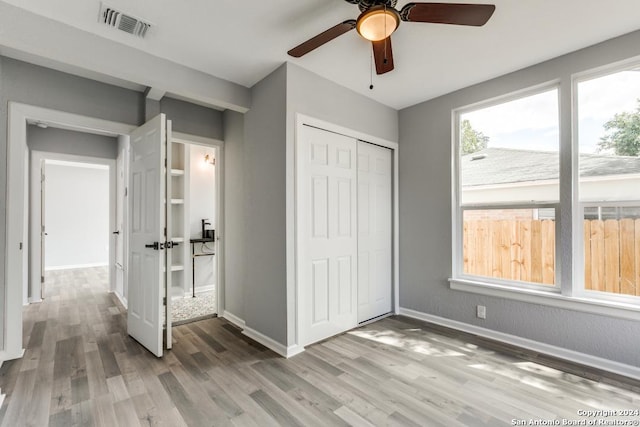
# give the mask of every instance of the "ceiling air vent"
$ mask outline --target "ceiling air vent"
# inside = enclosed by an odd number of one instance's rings
[[[109,26],[139,37],[144,38],[148,30],[151,26],[151,24],[140,19],[124,13],[106,5],[102,4],[100,16],[100,22]]]

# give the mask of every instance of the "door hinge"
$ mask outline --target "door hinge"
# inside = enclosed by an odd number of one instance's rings
[[[167,227],[164,227],[164,236],[167,237]]]
[[[167,304],[167,298],[165,297],[163,297],[163,305],[166,306]]]
[[[43,173],[41,176],[41,182],[45,182],[45,176]]]
[[[44,283],[45,281],[45,280],[44,276],[41,276],[41,283]]]
[[[23,244],[21,241],[19,244],[19,250],[22,250],[23,248]]]
[[[125,187],[124,192],[124,197],[127,197],[128,195],[128,187]]]

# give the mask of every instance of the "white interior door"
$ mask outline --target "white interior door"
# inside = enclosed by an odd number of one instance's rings
[[[164,279],[165,263],[164,243],[166,239],[164,234],[165,220],[165,172],[164,164],[166,145],[166,122],[165,115],[161,114],[135,130],[130,136],[129,208],[128,319],[128,333],[156,356],[161,357],[163,352],[163,321],[162,316],[163,298],[166,292]]]
[[[359,141],[358,146],[358,322],[362,322],[392,312],[392,158],[390,149]]]
[[[305,126],[301,139],[299,160],[302,172],[298,192],[304,212],[300,212],[301,218],[301,249],[302,260],[299,278],[300,282],[302,310],[302,337],[304,345],[312,343],[345,331],[357,325],[357,263],[356,196],[357,186],[356,153],[357,147],[355,139],[310,127]]]

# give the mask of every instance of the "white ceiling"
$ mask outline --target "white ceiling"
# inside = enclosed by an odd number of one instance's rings
[[[342,0],[186,0],[105,0],[106,4],[154,24],[144,41],[98,23],[100,0],[3,0],[12,5],[145,52],[248,87],[255,84],[284,62],[289,61],[389,106],[399,109],[632,31],[640,29],[640,0],[495,0],[496,12],[487,24],[481,28],[403,22],[392,38],[396,70],[382,76],[373,75],[374,90],[369,90],[371,46],[353,30],[299,59],[290,58],[286,53],[292,47],[344,20],[357,17],[359,8]],[[492,1],[467,0],[471,3],[488,3]],[[408,2],[400,0],[397,9]]]

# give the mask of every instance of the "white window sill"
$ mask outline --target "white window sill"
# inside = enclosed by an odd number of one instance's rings
[[[640,306],[632,304],[580,297],[566,296],[558,293],[527,289],[518,289],[510,286],[500,285],[466,279],[454,279],[449,279],[451,289],[461,291],[537,304],[590,313],[638,321],[640,317]]]

